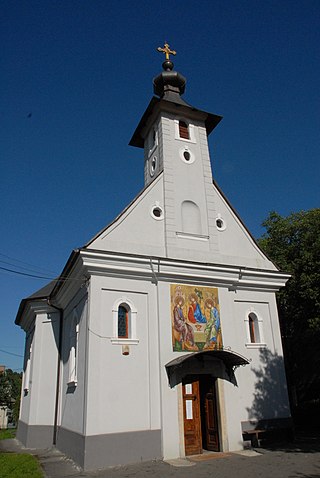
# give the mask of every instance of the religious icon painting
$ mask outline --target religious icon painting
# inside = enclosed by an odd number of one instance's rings
[[[222,348],[222,340],[220,314],[220,309],[217,288],[171,284],[170,289],[171,295],[172,327],[172,335],[173,351],[184,351],[188,352],[192,351],[213,350]]]

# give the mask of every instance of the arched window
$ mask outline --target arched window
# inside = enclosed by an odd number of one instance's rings
[[[77,314],[74,312],[70,327],[69,334],[69,372],[68,385],[77,385],[77,375],[78,343],[79,327]]]
[[[114,304],[112,309],[113,315],[113,336],[110,341],[114,344],[136,344],[140,341],[137,338],[136,321],[137,311],[134,305],[131,300],[126,297],[119,298]]]
[[[27,395],[29,391],[31,382],[30,379],[31,370],[32,350],[32,345],[33,333],[28,336],[27,337],[26,342],[26,346],[24,371],[23,386],[24,394]]]
[[[190,139],[189,130],[189,128],[186,122],[181,120],[179,122],[179,134],[180,138],[186,139]]]
[[[252,313],[249,313],[248,319],[249,331],[250,343],[259,343],[261,342],[260,338],[259,323],[257,315],[255,313],[251,312]]]
[[[118,335],[117,333],[118,338],[129,338],[129,310],[124,305],[120,305],[118,308]]]

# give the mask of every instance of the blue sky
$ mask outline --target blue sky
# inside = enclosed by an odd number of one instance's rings
[[[51,278],[60,273],[72,249],[82,246],[121,211],[143,187],[143,151],[127,145],[152,95],[152,78],[161,71],[162,56],[155,49],[166,41],[177,51],[174,68],[187,77],[185,100],[196,107],[225,117],[209,138],[214,178],[256,238],[263,233],[261,223],[272,209],[286,216],[291,212],[319,207],[319,168],[320,0],[255,0],[178,0],[170,2],[155,1],[93,0],[2,0],[1,5],[0,31],[2,48],[0,89],[1,227],[0,267]],[[43,286],[48,280],[33,278],[0,269],[1,293],[0,346],[0,363],[14,369],[21,368],[25,334],[13,323],[21,299]]]

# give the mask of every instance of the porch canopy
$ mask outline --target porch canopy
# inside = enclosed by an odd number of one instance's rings
[[[227,349],[221,349],[217,350],[209,350],[181,355],[175,359],[166,364],[166,370],[170,386],[172,388],[179,383],[181,383],[184,377],[192,375],[201,375],[206,374],[216,378],[220,378],[228,381],[237,386],[237,382],[234,372],[237,367],[246,365],[250,363],[248,359],[237,353]]]

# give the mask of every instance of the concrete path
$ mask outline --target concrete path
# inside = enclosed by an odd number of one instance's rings
[[[46,478],[92,477],[103,478],[215,478],[320,478],[320,434],[300,437],[293,444],[280,446],[268,449],[264,448],[236,453],[208,453],[185,459],[172,460],[168,462],[158,461],[141,463],[132,465],[113,467],[93,472],[84,472],[68,458],[56,449],[42,450],[26,449],[15,439],[0,441],[0,452],[7,452],[30,453],[38,457]]]

